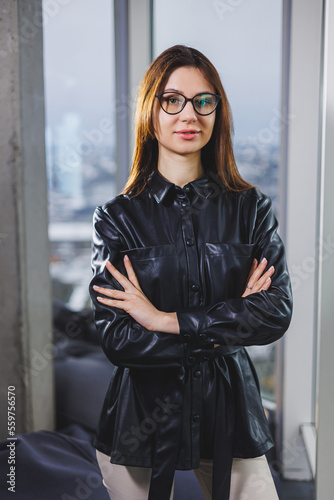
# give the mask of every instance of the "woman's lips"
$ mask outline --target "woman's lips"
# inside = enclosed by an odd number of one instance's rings
[[[199,135],[200,132],[195,130],[182,130],[176,132],[177,136],[183,139],[188,140],[194,139],[195,137]]]

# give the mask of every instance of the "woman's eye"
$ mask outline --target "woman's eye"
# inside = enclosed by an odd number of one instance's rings
[[[211,97],[204,97],[196,100],[195,104],[199,107],[204,107],[208,105],[212,106],[213,101]]]
[[[178,104],[182,101],[181,100],[179,96],[171,96],[167,98],[167,101],[168,103],[173,105]]]

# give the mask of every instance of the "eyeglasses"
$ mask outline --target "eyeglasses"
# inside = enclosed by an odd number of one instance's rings
[[[198,94],[191,98],[187,98],[183,95],[179,93],[170,91],[161,93],[155,95],[158,99],[161,107],[166,113],[173,115],[180,113],[184,108],[189,100],[192,104],[195,112],[203,116],[209,115],[214,112],[218,105],[221,99],[220,95],[209,93]]]

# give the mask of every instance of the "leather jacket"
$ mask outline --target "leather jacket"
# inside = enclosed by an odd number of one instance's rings
[[[255,188],[238,193],[229,191],[223,186],[215,172],[207,170],[203,176],[181,188],[165,180],[156,169],[151,176],[144,190],[138,196],[120,195],[95,210],[92,260],[93,278],[90,285],[96,324],[102,348],[111,362],[115,366],[102,410],[94,442],[95,447],[111,457],[111,463],[152,468],[149,500],[168,500],[175,470],[189,470],[199,467],[200,458],[213,459],[213,500],[229,499],[230,476],[233,457],[248,458],[263,455],[273,444],[261,402],[258,380],[252,363],[244,346],[269,344],[279,339],[289,327],[292,309],[292,297],[283,244],[277,233],[277,222],[272,210],[270,199]],[[181,335],[146,330],[122,309],[107,307],[97,301],[93,285],[123,289],[109,273],[105,265],[108,259],[126,276],[123,260],[125,253],[129,256],[143,291],[148,298],[159,310],[177,313]],[[253,259],[260,261],[264,256],[275,269],[269,290],[242,297]]]

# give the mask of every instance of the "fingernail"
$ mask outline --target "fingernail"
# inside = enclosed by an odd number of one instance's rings
[[[266,259],[264,256],[261,261],[261,263],[263,263],[267,260]]]
[[[93,287],[94,290],[98,290],[99,288],[99,286],[95,285]]]
[[[274,266],[271,266],[269,270],[271,271],[274,270]]]
[[[125,255],[124,259],[125,258],[128,262],[130,260],[128,256],[129,255]]]
[[[97,297],[97,300],[100,301],[102,300],[102,297]]]
[[[271,278],[269,276],[266,281],[267,283],[271,281]]]
[[[256,260],[258,259],[254,258],[253,263],[254,264],[258,261]]]

